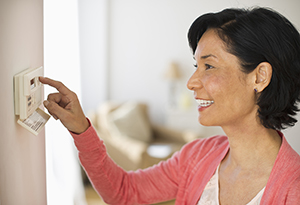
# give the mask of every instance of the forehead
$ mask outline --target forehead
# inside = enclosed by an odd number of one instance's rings
[[[198,43],[195,53],[194,57],[197,59],[201,59],[201,57],[209,55],[213,55],[218,57],[219,58],[226,58],[227,55],[232,55],[226,51],[224,42],[222,41],[214,29],[209,29],[204,33]]]

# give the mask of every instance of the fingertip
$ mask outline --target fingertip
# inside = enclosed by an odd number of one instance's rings
[[[58,120],[59,118],[57,116],[53,114],[49,111],[48,106],[50,102],[47,100],[46,99],[43,103],[44,107],[46,107],[47,108],[49,112],[55,120]]]
[[[44,83],[45,79],[45,77],[41,76],[38,77],[40,82],[43,83]]]
[[[46,99],[43,103],[46,108],[49,103],[48,99],[47,101]]]

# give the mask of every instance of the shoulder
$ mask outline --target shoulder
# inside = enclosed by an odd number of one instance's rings
[[[185,152],[198,152],[200,148],[201,149],[208,150],[208,151],[212,149],[210,148],[216,148],[228,145],[228,140],[227,136],[221,135],[217,135],[212,137],[206,138],[202,138],[194,140],[184,146],[183,145],[182,151]]]
[[[298,153],[291,147],[282,133],[278,133],[282,136],[282,144],[277,157],[274,168],[284,168],[284,172],[285,172],[290,175],[291,174],[296,174],[297,172],[297,178],[300,174],[300,157]]]
[[[300,173],[298,170],[297,176],[294,176],[293,180],[290,181],[288,190],[287,191],[285,198],[286,197],[285,201],[287,202],[284,204],[289,204],[293,205],[294,204],[298,204],[300,200]]]
[[[298,173],[299,174],[297,178],[296,178],[289,191],[288,194],[289,197],[288,197],[287,201],[295,202],[299,202],[300,200],[300,174]]]
[[[213,137],[195,140],[185,145],[177,155],[177,162],[180,179],[179,178],[180,183],[184,188],[181,189],[187,189],[186,185],[187,186],[192,187],[204,187],[210,178],[213,174],[219,164],[229,150],[229,143],[227,137],[219,135]]]
[[[216,157],[229,148],[229,144],[227,136],[222,135],[213,136],[213,137],[197,139],[189,143],[184,146],[183,147],[180,152],[180,158],[185,161],[187,159],[191,160],[196,159],[194,160],[200,161],[198,160],[204,158],[207,156],[211,156],[212,158]]]
[[[300,157],[296,151],[292,149],[292,148],[288,143],[282,133],[278,133],[282,136],[282,144],[279,151],[277,158],[274,165],[266,187],[265,193],[265,198],[269,200],[278,201],[285,200],[283,201],[288,201],[291,203],[284,203],[287,204],[295,204],[294,202],[300,200]]]
[[[300,180],[300,157],[298,153],[291,147],[282,133],[278,133],[281,135],[282,139],[282,143],[273,168],[270,178],[274,179],[274,180],[278,179],[282,179],[283,182],[287,184],[295,183],[295,179],[299,184]]]

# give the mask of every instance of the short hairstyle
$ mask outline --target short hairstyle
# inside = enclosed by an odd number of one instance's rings
[[[251,9],[226,9],[220,12],[204,14],[196,19],[191,26],[188,33],[188,41],[193,53],[194,54],[200,39],[206,30],[211,29],[215,29],[219,37],[225,43],[227,51],[237,57],[241,64],[241,70],[247,74],[251,72],[262,62],[268,62],[272,67],[272,76],[269,84],[259,95],[257,100],[258,110],[258,115],[261,121],[262,125],[268,128],[281,130],[294,125],[297,121],[294,117],[299,110],[297,104],[300,100],[300,35],[293,25],[283,16],[277,12],[269,8],[256,7]]]

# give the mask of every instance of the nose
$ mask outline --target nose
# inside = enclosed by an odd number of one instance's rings
[[[202,88],[202,84],[200,78],[200,77],[197,71],[195,71],[188,81],[187,84],[187,88],[192,91],[194,91],[196,89]]]

